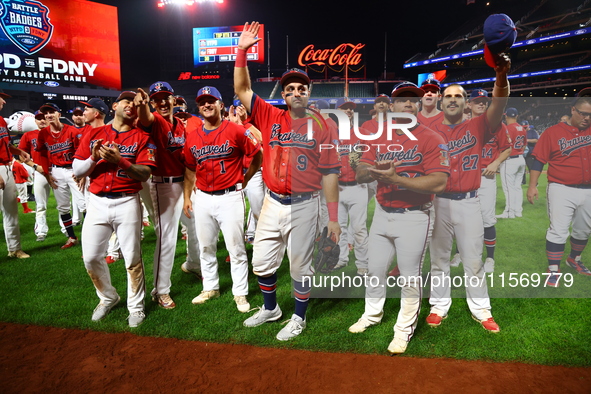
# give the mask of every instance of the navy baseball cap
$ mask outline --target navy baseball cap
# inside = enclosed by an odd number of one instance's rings
[[[391,102],[390,98],[388,95],[384,94],[380,94],[375,98],[374,103],[383,102],[381,101],[386,102],[390,104]]]
[[[484,49],[484,57],[487,64],[491,67],[496,67],[496,59],[500,53],[506,52],[515,42],[517,36],[517,32],[514,24],[510,17],[505,14],[493,14],[488,17],[484,24],[483,32],[485,44]]]
[[[195,101],[198,102],[200,98],[208,96],[208,97],[212,97],[216,99],[216,100],[223,101],[222,98],[221,94],[215,87],[205,86],[198,91]]]
[[[407,81],[398,84],[394,86],[393,91],[392,89],[391,97],[397,97],[406,92],[413,93],[417,97],[423,97],[425,92],[415,84]]]
[[[34,116],[35,114],[35,119],[40,120],[45,119],[45,116],[41,111],[37,110],[36,112],[35,110]]]
[[[441,82],[438,80],[433,78],[429,78],[424,81],[423,82],[421,85],[421,89],[423,89],[423,90],[430,87],[433,88],[434,88],[440,91],[441,89]]]
[[[348,98],[347,97],[338,98],[335,106],[335,108],[340,109],[340,108],[345,109],[350,108],[355,109],[356,107],[356,103],[355,103]]]
[[[310,79],[307,73],[304,71],[300,69],[296,68],[293,68],[283,73],[280,82],[282,87],[286,85],[287,81],[291,79],[298,79],[304,82],[305,86],[310,84]]]
[[[506,110],[505,114],[507,117],[514,118],[518,116],[518,114],[519,114],[517,109],[512,107],[507,109]]]
[[[132,91],[123,91],[117,98],[115,101],[118,102],[124,99],[129,99],[127,100],[133,101],[134,100],[136,96],[136,92]]]
[[[522,126],[526,126],[529,125],[529,122],[526,120],[522,121],[521,124]]]
[[[330,104],[326,100],[322,99],[320,99],[315,102],[317,110],[318,109],[328,109],[330,108]]]
[[[175,104],[177,105],[181,103],[187,104],[187,102],[185,98],[181,95],[177,95],[175,96],[176,102]]]
[[[164,92],[167,93],[174,94],[174,91],[170,84],[167,83],[167,82],[159,81],[151,85],[149,89],[149,97],[151,98],[156,94]]]
[[[173,115],[179,118],[183,119],[187,119],[191,117],[192,115],[187,112],[186,112],[184,108],[179,106],[177,106],[173,108]]]
[[[109,111],[109,109],[102,99],[98,98],[91,98],[88,102],[80,101],[80,103],[84,104],[86,107],[93,108],[99,111],[104,114],[107,114]]]
[[[82,115],[84,111],[84,108],[80,107],[81,106],[77,106],[72,110],[72,114],[75,115],[78,113],[78,115]]]
[[[61,110],[56,104],[52,103],[44,103],[39,109],[39,111],[43,112],[45,110],[51,110],[62,113],[61,112]]]
[[[2,89],[0,89],[0,97],[5,98],[3,99],[7,98],[11,98],[13,96],[7,95],[9,94],[4,93]]]
[[[490,99],[486,90],[482,89],[475,89],[471,91],[469,99],[470,101],[483,98],[489,101]]]

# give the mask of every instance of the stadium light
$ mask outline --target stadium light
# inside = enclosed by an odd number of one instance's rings
[[[190,6],[194,5],[198,3],[214,3],[221,4],[225,1],[223,0],[158,0],[157,4],[158,8],[163,8],[167,6],[168,5],[186,6]]]

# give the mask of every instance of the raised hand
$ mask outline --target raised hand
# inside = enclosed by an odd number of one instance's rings
[[[259,22],[254,22],[254,20],[251,24],[245,23],[243,31],[239,39],[238,44],[239,49],[247,50],[255,44],[261,40],[261,38],[256,38],[258,34],[259,30]]]

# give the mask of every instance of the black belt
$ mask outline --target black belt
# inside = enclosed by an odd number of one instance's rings
[[[389,213],[404,213],[410,211],[416,211],[421,210],[421,211],[429,209],[431,205],[430,203],[422,205],[406,208],[399,208],[387,207],[380,204],[380,207],[385,211]]]
[[[510,159],[521,157],[521,155],[515,155],[513,156],[509,156]]]
[[[591,184],[579,184],[577,185],[564,185],[566,186],[575,188],[584,189],[591,189]]]
[[[200,189],[202,192],[207,194],[214,195],[222,195],[238,190],[236,186],[231,186],[231,187],[224,189],[213,191],[205,191]]]
[[[184,180],[184,176],[176,177],[170,177],[156,176],[152,176],[152,182],[155,183],[174,183],[183,182]]]
[[[51,167],[60,168],[72,169],[72,165],[62,165],[64,166],[59,165],[51,164]]]
[[[130,196],[135,195],[138,193],[136,192],[132,193],[120,192],[101,192],[97,194],[96,195],[100,197],[104,197],[110,199],[115,199]]]
[[[342,186],[354,186],[358,184],[357,181],[346,182],[344,181],[339,181],[339,185]]]
[[[317,195],[317,192],[311,192],[294,195],[283,195],[279,194],[269,191],[270,197],[271,197],[280,203],[284,205],[296,204],[305,201],[309,200]]]
[[[437,198],[438,197],[454,200],[461,200],[469,198],[473,198],[477,196],[477,191],[470,191],[472,192],[460,193],[445,193],[437,194]]]

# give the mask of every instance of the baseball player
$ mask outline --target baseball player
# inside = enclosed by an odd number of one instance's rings
[[[422,297],[422,287],[418,279],[422,273],[422,255],[427,246],[430,223],[433,194],[444,191],[449,173],[449,163],[447,147],[442,137],[435,132],[419,124],[410,130],[417,140],[412,140],[398,128],[390,141],[385,133],[368,153],[364,153],[357,171],[357,180],[361,182],[378,181],[377,203],[369,237],[369,276],[378,278],[379,283],[374,286],[368,285],[366,289],[365,311],[361,318],[348,329],[353,333],[361,333],[371,326],[379,323],[383,317],[386,294],[385,280],[391,260],[397,256],[401,278],[405,284],[401,290],[401,306],[394,329],[394,337],[387,350],[394,354],[404,353],[417,325]],[[392,94],[393,112],[417,115],[419,101],[425,92],[410,82],[404,82],[395,86]],[[406,123],[408,119],[396,119],[396,123]]]
[[[340,250],[339,262],[334,269],[338,269],[347,266],[349,261],[348,232],[350,226],[354,236],[354,244],[355,262],[358,275],[362,276],[368,274],[368,235],[366,223],[367,217],[368,200],[369,196],[366,183],[357,183],[355,170],[349,165],[349,155],[362,141],[351,131],[352,138],[348,140],[339,140],[338,152],[341,162],[341,172],[339,178],[339,224],[342,231],[339,244]],[[339,98],[336,104],[336,108],[344,111],[349,119],[351,128],[353,128],[353,117],[356,104],[347,98]],[[370,132],[362,128],[360,132],[369,136]]]
[[[97,292],[100,302],[93,312],[92,321],[101,321],[120,300],[116,290],[111,283],[110,272],[104,258],[108,241],[113,231],[117,233],[126,267],[128,283],[127,290],[127,305],[130,313],[128,320],[130,327],[136,327],[144,321],[145,276],[140,246],[140,232],[142,224],[141,206],[138,192],[156,164],[155,153],[156,148],[147,134],[134,126],[137,113],[135,102],[136,92],[126,91],[120,94],[113,105],[115,117],[111,125],[95,128],[84,134],[75,156],[74,167],[75,175],[81,177],[90,176],[90,195],[87,215],[82,228],[82,245],[84,264]]]
[[[148,103],[148,95],[143,89],[138,89],[137,103],[140,126],[150,134],[158,149],[158,167],[154,170],[152,178],[148,181],[153,208],[154,227],[157,239],[154,255],[154,288],[151,293],[153,301],[158,303],[163,309],[173,309],[176,305],[170,296],[171,276],[173,266],[178,235],[178,224],[181,217],[183,205],[183,185],[185,169],[182,156],[182,151],[185,144],[185,129],[183,123],[173,115],[173,108],[176,102],[173,89],[167,82],[156,82],[149,87],[149,101],[155,111],[151,112]]]
[[[85,109],[80,106],[76,106],[72,111],[72,123],[73,121],[75,127],[78,128],[83,128],[85,125],[85,121],[84,110]]]
[[[480,161],[482,149],[485,144],[500,127],[502,117],[509,93],[509,87],[507,76],[510,66],[510,59],[504,55],[498,59],[493,99],[485,114],[467,121],[462,120],[466,103],[467,95],[462,86],[453,84],[446,88],[443,93],[442,104],[444,115],[444,122],[432,125],[445,140],[449,149],[450,173],[444,193],[438,193],[434,200],[435,210],[435,224],[430,245],[431,265],[431,293],[430,298],[431,310],[426,322],[433,327],[437,327],[446,318],[452,302],[450,295],[450,256],[455,235],[464,269],[467,300],[473,318],[482,324],[485,329],[491,332],[499,332],[500,328],[492,316],[482,259],[484,228],[480,204],[477,193],[481,180],[481,170]]]
[[[192,300],[193,304],[201,304],[220,295],[217,256],[216,258],[218,235],[221,228],[230,258],[232,282],[232,291],[238,310],[244,314],[251,308],[246,298],[248,292],[248,263],[244,239],[244,229],[245,207],[242,188],[259,169],[262,161],[262,155],[259,142],[243,127],[221,118],[222,96],[216,88],[207,86],[199,90],[196,99],[199,111],[204,120],[204,125],[201,130],[197,130],[188,137],[184,150],[188,172],[184,195],[184,212],[187,217],[194,215],[197,223],[197,237],[199,242],[203,283],[203,292]],[[243,160],[244,156],[253,159],[247,171],[243,176]],[[199,207],[193,212],[193,206]],[[197,189],[193,195],[195,185]]]
[[[499,218],[517,218],[522,217],[523,193],[521,185],[526,168],[525,159],[523,155],[527,142],[527,130],[517,122],[518,112],[515,108],[508,108],[505,113],[508,132],[512,142],[512,149],[511,154],[507,160],[501,166],[501,177],[503,190],[506,201],[505,208],[502,214],[496,216]]]
[[[546,247],[550,276],[547,282],[549,286],[559,287],[560,275],[560,264],[571,224],[572,230],[570,239],[571,251],[566,261],[567,265],[583,275],[591,275],[591,271],[579,260],[591,233],[591,97],[578,97],[571,108],[571,125],[560,123],[547,129],[541,134],[533,154],[535,159],[530,172],[530,180],[527,196],[529,202],[533,204],[538,197],[537,184],[544,165],[548,164],[548,177],[547,200],[550,225],[546,235]]]
[[[259,311],[243,322],[246,327],[254,327],[269,321],[275,321],[281,318],[282,312],[276,300],[277,272],[287,247],[295,298],[295,311],[288,323],[277,335],[277,340],[286,341],[298,336],[306,328],[306,313],[310,292],[310,282],[303,279],[314,274],[311,265],[319,211],[318,191],[321,183],[326,197],[329,215],[328,232],[334,235],[334,241],[338,242],[340,227],[338,223],[338,175],[340,163],[335,149],[318,150],[319,144],[332,144],[338,139],[336,131],[323,126],[322,118],[314,118],[311,123],[313,139],[308,139],[308,117],[306,109],[309,95],[310,79],[306,73],[297,69],[288,70],[281,77],[282,95],[289,109],[281,110],[267,103],[252,91],[245,53],[260,40],[257,36],[259,29],[259,22],[245,25],[239,40],[234,75],[235,93],[251,115],[252,123],[261,131],[263,142],[263,178],[270,191],[266,196],[258,223],[253,248],[253,271],[258,278],[260,288],[263,294],[264,304]]]
[[[55,180],[54,194],[56,198],[58,210],[68,236],[68,241],[60,248],[65,249],[75,246],[78,242],[73,228],[72,217],[70,213],[70,196],[75,199],[78,207],[85,211],[85,204],[84,197],[73,178],[72,164],[77,144],[77,128],[63,124],[59,120],[61,111],[58,106],[52,103],[48,103],[41,106],[39,111],[44,114],[48,125],[39,131],[38,140],[36,150],[40,152],[43,161],[47,160],[47,166],[50,171],[50,177]]]
[[[436,79],[431,78],[424,80],[420,87],[425,93],[421,100],[421,109],[417,116],[419,123],[430,128],[432,124],[440,123],[443,119],[443,112],[437,108],[437,104],[441,101],[441,83]]]
[[[21,249],[20,236],[20,230],[18,222],[18,207],[16,197],[16,187],[13,174],[10,165],[14,155],[19,155],[21,159],[26,161],[31,158],[27,153],[11,144],[7,124],[4,118],[0,116],[0,207],[3,218],[3,226],[8,252],[8,257],[13,257],[21,259],[31,257]],[[0,112],[6,103],[5,99],[12,97],[5,93],[0,88]]]
[[[28,207],[28,196],[26,184],[30,177],[30,175],[26,168],[17,160],[13,160],[12,165],[12,170],[15,181],[15,185],[17,190],[17,201],[21,203],[24,213],[31,213],[35,212]]]

